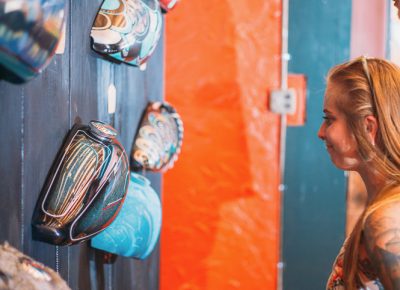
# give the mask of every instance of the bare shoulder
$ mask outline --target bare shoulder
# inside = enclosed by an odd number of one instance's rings
[[[369,215],[366,220],[364,226],[364,236],[367,253],[374,265],[380,280],[386,289],[400,289],[400,200],[399,200],[382,205]]]

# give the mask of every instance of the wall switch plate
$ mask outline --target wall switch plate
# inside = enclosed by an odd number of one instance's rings
[[[270,110],[275,113],[280,114],[294,114],[296,110],[296,91],[293,89],[280,89],[278,90],[274,90],[271,92],[270,99]]]
[[[108,113],[110,114],[114,114],[116,111],[116,88],[114,84],[110,84],[108,88]]]

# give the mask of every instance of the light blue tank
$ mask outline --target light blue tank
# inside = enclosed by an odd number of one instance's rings
[[[158,240],[161,227],[161,217],[162,213],[160,200],[157,194],[151,186],[150,181],[144,177],[135,173],[131,173],[127,196],[119,214],[112,224],[99,234],[94,237],[91,242],[91,246],[98,249],[118,255],[140,259],[144,259],[151,254]]]

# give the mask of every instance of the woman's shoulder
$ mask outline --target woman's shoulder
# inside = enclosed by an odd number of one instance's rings
[[[396,273],[400,273],[400,266],[398,258],[400,254],[400,190],[392,189],[391,192],[370,206],[366,213],[363,232],[364,232],[364,239],[368,255],[375,265],[379,278],[383,285],[389,289],[400,289],[400,280]]]
[[[374,236],[379,235],[381,231],[390,229],[394,227],[400,227],[400,187],[396,187],[381,193],[382,197],[369,206],[364,217],[364,232]]]
[[[400,186],[396,186],[382,191],[377,199],[367,209],[364,218],[364,223],[368,221],[375,220],[383,215],[394,214],[397,216],[396,212],[400,207]]]
[[[366,215],[364,223],[364,233],[375,238],[381,237],[381,235],[389,230],[393,230],[397,229],[400,230],[400,194],[398,199],[393,199],[388,202],[383,202],[377,205],[377,207],[367,215]]]

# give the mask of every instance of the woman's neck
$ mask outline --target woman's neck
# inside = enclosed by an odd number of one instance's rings
[[[368,203],[370,203],[376,196],[387,184],[386,179],[374,169],[370,169],[374,167],[366,167],[366,168],[358,170],[357,170],[361,177],[366,187],[368,196]]]

